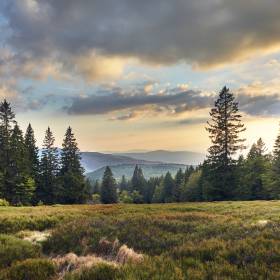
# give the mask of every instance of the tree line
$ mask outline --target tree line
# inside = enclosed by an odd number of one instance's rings
[[[242,122],[242,117],[239,112],[238,103],[228,88],[224,87],[220,92],[210,113],[210,119],[206,127],[211,141],[206,160],[200,165],[195,167],[189,166],[184,170],[180,169],[173,178],[169,171],[165,176],[146,179],[140,166],[136,166],[132,178],[127,179],[123,176],[119,183],[115,180],[110,167],[106,167],[101,183],[97,181],[92,184],[86,179],[81,163],[81,158],[77,143],[71,127],[67,128],[60,153],[54,144],[55,139],[51,130],[47,128],[41,154],[36,144],[33,128],[29,124],[24,135],[16,121],[15,116],[9,103],[5,100],[0,104],[0,198],[4,198],[13,205],[46,204],[52,204],[56,203],[67,204],[92,202],[97,203],[162,203],[188,201],[248,200],[265,199],[280,199],[280,133],[275,141],[273,152],[268,154],[265,144],[261,138],[253,144],[246,157],[240,153],[245,147],[245,139],[241,137],[246,128]]]
[[[242,122],[242,117],[239,112],[238,103],[233,94],[225,86],[220,92],[218,97],[213,107],[210,112],[210,120],[207,124],[206,130],[208,131],[211,142],[206,160],[200,165],[195,168],[190,166],[184,171],[180,169],[173,179],[169,171],[165,176],[153,178],[146,180],[140,167],[136,166],[134,173],[131,179],[127,181],[124,176],[120,183],[116,183],[111,170],[107,166],[102,182],[95,182],[94,187],[94,198],[97,202],[110,203],[120,202],[133,203],[151,203],[155,202],[159,203],[189,201],[245,200],[280,199],[280,133],[275,141],[274,149],[272,153],[268,153],[265,144],[261,138],[257,142],[253,144],[246,157],[239,153],[246,148],[244,144],[245,139],[241,137],[246,128]]]
[[[29,124],[24,135],[15,119],[15,115],[11,108],[11,104],[4,100],[0,105],[0,198],[7,200],[11,205],[25,205],[48,204],[61,203],[66,204],[86,202],[90,196],[90,187],[89,183],[84,176],[84,171],[80,162],[80,155],[76,140],[71,127],[68,127],[64,137],[61,152],[54,146],[55,139],[52,132],[48,126],[45,135],[41,156],[37,146],[32,126]]]

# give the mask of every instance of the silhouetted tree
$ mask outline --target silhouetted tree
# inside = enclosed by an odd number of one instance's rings
[[[173,191],[173,201],[178,202],[180,201],[181,193],[183,187],[185,183],[185,175],[182,170],[181,167],[176,174],[175,177],[175,183]]]
[[[34,195],[35,189],[35,182],[30,173],[29,172],[29,163],[27,155],[27,152],[24,141],[23,134],[18,125],[16,124],[13,129],[10,141],[11,150],[10,157],[10,164],[8,168],[9,180],[6,180],[6,185],[9,190],[7,194],[7,197],[10,202],[15,205],[25,204],[30,204]]]
[[[61,203],[72,204],[79,203],[83,203],[89,199],[90,195],[90,188],[83,175],[84,171],[81,165],[81,158],[77,143],[73,133],[71,127],[68,127],[63,141],[61,155],[61,161],[59,174],[58,179],[58,186],[55,192],[56,200]]]
[[[146,180],[145,180],[142,169],[136,165],[134,171],[131,181],[131,192],[134,191],[138,191],[141,196],[145,197],[147,188]]]
[[[11,173],[9,170],[11,163],[11,137],[13,130],[13,128],[16,123],[15,119],[15,115],[11,108],[10,104],[5,99],[0,105],[0,178],[1,176],[0,185],[0,192],[2,197],[9,199],[11,196],[10,184],[9,183],[11,179]]]
[[[269,194],[269,198],[272,199],[280,199],[280,133],[279,133],[275,141],[273,152],[272,163],[272,167],[268,177]]]
[[[117,199],[116,182],[114,178],[111,170],[110,167],[107,166],[104,173],[101,186],[101,199],[102,203],[108,204],[117,203]]]
[[[235,163],[236,163],[233,157],[237,151],[244,148],[243,142],[246,140],[239,137],[240,133],[244,131],[245,128],[241,121],[241,116],[238,111],[238,105],[233,95],[225,86],[221,91],[213,109],[210,111],[211,120],[208,124],[207,131],[209,132],[212,145],[208,150],[208,157],[204,167],[206,167],[202,175],[205,177],[205,183],[203,188],[204,196],[207,200],[216,200],[231,199],[233,195],[236,184],[233,171]]]
[[[57,186],[57,177],[59,168],[58,153],[57,149],[54,145],[55,139],[49,127],[46,131],[44,140],[43,145],[42,154],[40,164],[40,181],[39,185],[37,189],[37,199],[47,204],[51,204],[55,202],[55,190]]]
[[[38,187],[39,181],[39,151],[37,146],[36,145],[36,140],[34,135],[34,131],[31,125],[32,124],[29,124],[26,130],[24,141],[26,150],[27,161],[28,171],[32,179],[34,180],[36,188]]]
[[[175,182],[170,173],[171,172],[167,172],[167,173],[164,178],[163,182],[162,197],[163,202],[171,202],[173,201],[173,197],[175,185]]]

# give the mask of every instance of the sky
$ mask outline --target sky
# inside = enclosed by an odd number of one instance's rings
[[[261,136],[270,151],[279,129],[280,109],[280,0],[172,0],[27,0],[0,0],[0,98],[11,102],[17,120],[23,130],[31,123],[35,131],[37,143],[40,147],[46,130],[49,125],[56,138],[56,145],[60,147],[66,128],[70,125],[73,129],[82,151],[168,150],[187,150],[205,153],[210,143],[205,127],[209,112],[221,88],[225,85],[235,94],[247,129],[244,135],[248,147]]]

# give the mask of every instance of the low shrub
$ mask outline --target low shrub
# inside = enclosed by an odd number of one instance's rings
[[[143,262],[135,264],[130,263],[122,267],[121,273],[121,277],[119,279],[125,280],[129,279],[130,280],[138,279],[145,280],[151,280],[149,279],[158,280],[181,280],[185,279],[182,271],[181,270],[172,259],[163,257],[152,257],[154,258],[147,257]]]
[[[23,260],[29,258],[36,258],[40,256],[41,255],[41,251],[40,246],[32,244],[29,242],[12,236],[6,235],[0,235],[0,269],[5,268],[8,266],[10,266],[13,262]]]
[[[56,268],[52,261],[45,259],[28,259],[21,262],[17,262],[10,267],[9,269],[4,272],[6,277],[5,280],[48,280],[55,275],[56,271]],[[0,280],[2,280],[1,277]]]
[[[106,264],[99,264],[89,269],[84,269],[79,272],[74,273],[66,275],[65,280],[114,280],[121,279],[120,276],[120,271],[118,267]]]
[[[3,199],[0,198],[0,206],[9,206],[9,202],[7,200]]]

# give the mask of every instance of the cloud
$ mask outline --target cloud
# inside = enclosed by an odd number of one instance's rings
[[[210,118],[203,117],[200,117],[196,118],[192,118],[182,119],[178,121],[175,122],[179,125],[183,125],[186,126],[191,125],[202,124],[202,123],[206,124],[206,123],[209,119]]]
[[[81,75],[87,80],[91,81],[108,78],[116,78],[121,74],[127,61],[132,58],[145,63],[162,65],[184,61],[200,68],[212,67],[246,58],[258,52],[271,52],[279,49],[280,45],[279,23],[280,13],[279,0],[256,0],[252,1],[234,0],[196,0],[176,0],[172,1],[166,0],[125,0],[87,1],[65,0],[56,1],[50,0],[16,0],[2,2],[0,7],[6,28],[9,32],[2,38],[15,54],[21,57],[16,63],[23,63],[27,60],[31,61],[46,60],[57,69],[55,65],[59,64],[59,70]],[[57,74],[50,70],[50,74]]]
[[[10,86],[5,85],[1,85],[0,88],[0,96],[1,100],[5,98],[6,99],[10,100],[14,100],[18,98],[18,93],[16,89]]]
[[[105,114],[118,111],[133,109],[145,108],[149,107],[149,110],[160,112],[178,113],[186,111],[208,107],[213,97],[202,96],[200,92],[191,90],[174,93],[165,92],[157,94],[146,94],[146,92],[138,93],[140,92],[134,93],[126,92],[119,90],[114,92],[109,92],[104,95],[93,95],[85,97],[74,97],[71,106],[67,108],[67,113],[75,115],[82,115],[91,114],[95,115],[100,114]]]
[[[246,94],[242,95],[238,95],[238,99],[240,106],[240,110],[248,114],[248,115],[257,116],[279,116],[280,114],[280,98],[279,94],[267,95],[258,95],[254,96],[250,95],[244,95]]]
[[[130,112],[126,114],[112,117],[108,120],[115,121],[128,121],[136,119],[139,115],[136,111],[132,111],[134,112]]]
[[[131,120],[136,119],[141,115],[151,116],[152,115],[164,114],[176,116],[188,112],[194,112],[201,109],[211,109],[217,96],[211,92],[206,92],[195,90],[182,90],[181,86],[169,89],[159,89],[157,93],[151,93],[147,94],[145,91],[145,84],[141,90],[140,88],[134,92],[126,91],[121,88],[116,88],[101,90],[102,94],[95,94],[72,97],[72,101],[65,108],[67,113],[73,115],[87,115],[116,114],[116,116],[110,117],[110,120]],[[262,93],[259,89],[259,85],[249,85],[248,88],[255,87],[258,89],[256,94],[247,92],[247,86],[237,90],[236,98],[239,103],[240,111],[247,115],[256,116],[280,116],[280,94],[270,94]],[[176,120],[177,124],[186,125],[204,122],[207,116],[195,117],[192,116],[185,119]]]

